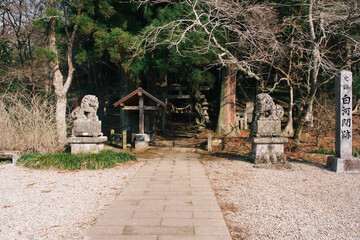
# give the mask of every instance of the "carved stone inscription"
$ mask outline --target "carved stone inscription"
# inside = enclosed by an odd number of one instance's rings
[[[335,81],[336,95],[336,142],[335,140],[336,157],[341,158],[352,158],[352,73],[344,70],[340,72]]]
[[[335,121],[336,119],[335,126],[336,130],[335,141],[335,148],[336,156],[329,156],[327,159],[327,167],[336,172],[341,173],[360,173],[360,160],[352,157],[352,73],[348,71],[342,70],[338,75],[335,80],[335,90],[336,104],[335,108],[336,112]]]

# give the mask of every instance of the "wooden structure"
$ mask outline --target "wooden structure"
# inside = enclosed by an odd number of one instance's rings
[[[127,148],[127,131],[125,130],[122,131],[122,133],[115,133],[115,131],[116,130],[112,129],[110,131],[110,143],[115,145],[119,145],[120,142],[122,142],[122,148],[125,149]]]
[[[144,122],[145,116],[145,111],[152,110],[152,111],[159,110],[162,108],[160,107],[166,108],[166,104],[146,91],[139,87],[139,88],[113,104],[114,107],[120,106],[124,110],[135,110],[139,111],[139,132],[140,134],[144,134],[145,130]],[[150,101],[147,100],[152,100],[157,105],[150,105]],[[147,96],[147,99],[143,98]],[[145,101],[147,104],[149,105],[145,105]]]

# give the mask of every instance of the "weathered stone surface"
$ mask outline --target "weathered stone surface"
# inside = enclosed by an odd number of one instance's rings
[[[74,121],[73,134],[75,136],[93,136],[95,137],[100,136],[102,135],[101,128],[101,121],[95,121],[91,119],[78,119]]]
[[[71,143],[85,144],[90,143],[102,143],[106,142],[108,138],[106,136],[102,136],[100,137],[72,137],[68,138],[68,142]]]
[[[282,117],[284,113],[283,108],[279,105],[275,104],[273,100],[270,95],[263,93],[262,94],[258,94],[256,98],[256,109],[255,107],[256,115],[257,119],[268,119],[281,120]]]
[[[352,157],[352,72],[343,70],[338,75],[335,80],[335,92],[336,104],[335,109],[336,113],[335,120],[335,151],[336,155],[335,157],[331,156],[327,158],[327,166],[333,171],[340,173],[360,173],[360,160]]]
[[[268,138],[252,138],[251,137],[250,142],[260,144],[283,144],[288,142],[288,139],[284,137],[270,137]]]
[[[68,141],[71,147],[71,152],[72,154],[83,153],[97,153],[102,150],[104,149],[104,142],[108,141],[106,136],[101,136],[103,137],[72,137],[68,139]]]
[[[268,94],[258,94],[256,98],[255,119],[254,129],[252,131],[250,142],[252,142],[252,150],[249,156],[250,161],[256,164],[281,163],[286,163],[287,159],[284,153],[284,145],[287,141],[287,138],[282,137],[281,126],[281,121],[283,114],[283,109],[280,105],[276,105]]]
[[[148,148],[150,139],[151,139],[149,134],[136,134],[135,137],[135,149],[144,149]]]
[[[151,137],[150,139],[150,134],[136,134],[135,137],[135,141],[150,141]]]
[[[287,138],[283,138],[277,137],[279,138],[255,138],[251,139],[252,145],[252,150],[249,157],[253,163],[257,164],[270,163],[283,163],[287,162],[287,159],[284,153],[284,146],[283,144],[287,142]]]
[[[149,142],[147,141],[135,141],[135,148],[136,150],[140,149],[144,149],[148,148],[149,144],[148,146]]]
[[[254,127],[255,135],[258,137],[267,137],[280,136],[282,135],[281,128],[281,121],[272,119],[261,119],[257,120],[255,125]]]
[[[335,125],[336,130],[335,143],[335,147],[336,157],[341,158],[352,158],[352,72],[343,70],[345,71],[341,71],[335,80],[336,101],[336,105],[335,109],[336,113],[335,120],[336,120]]]
[[[71,148],[71,152],[72,154],[85,153],[97,153],[104,149],[104,144],[101,144],[98,143],[94,144],[70,144]]]
[[[96,137],[98,136],[102,136],[101,127],[101,120],[100,122],[97,115],[97,111],[99,104],[97,97],[93,95],[87,95],[82,99],[81,106],[74,110],[71,115],[74,119],[74,125],[72,135],[81,137],[82,136],[92,136]]]
[[[81,106],[76,108],[71,114],[74,119],[75,117],[74,125],[72,131],[72,136],[67,140],[71,147],[71,153],[75,154],[80,153],[96,153],[104,149],[104,144],[107,140],[107,137],[102,136],[101,127],[101,120],[100,122],[96,113],[99,105],[97,97],[93,95],[87,95],[82,99]]]
[[[360,160],[355,158],[343,159],[345,158],[338,158],[333,156],[328,156],[326,165],[331,170],[338,173],[360,173]]]

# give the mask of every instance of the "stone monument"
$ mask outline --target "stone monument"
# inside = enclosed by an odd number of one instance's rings
[[[336,156],[329,156],[327,159],[327,166],[333,171],[340,173],[344,172],[355,173],[360,173],[360,163],[359,159],[353,158],[352,155],[352,72],[343,70],[338,75],[335,80],[335,91],[336,103],[335,110],[336,114],[335,119],[335,127],[336,131],[335,138],[335,150]]]
[[[74,110],[71,115],[74,119],[74,125],[72,131],[72,136],[68,140],[71,147],[71,153],[96,153],[100,151],[104,148],[104,144],[107,140],[107,137],[103,136],[101,129],[101,120],[100,122],[97,115],[97,111],[99,104],[97,97],[93,95],[86,95],[82,100],[81,105]]]
[[[284,154],[284,144],[289,140],[282,136],[281,125],[281,120],[284,113],[283,109],[280,105],[276,105],[270,95],[263,93],[256,96],[255,115],[255,123],[251,134],[250,141],[252,144],[252,149],[249,158],[252,162],[256,164],[279,163],[287,163],[286,157]]]

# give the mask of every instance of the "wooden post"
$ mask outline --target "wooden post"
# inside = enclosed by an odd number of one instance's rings
[[[248,120],[246,111],[244,111],[244,130],[248,130]]]
[[[123,149],[126,149],[127,147],[127,132],[128,131],[124,130],[122,132],[122,141]]]
[[[166,107],[163,111],[162,109],[161,125],[161,131],[164,132],[165,131],[166,117]]]
[[[165,132],[166,120],[166,107],[164,107],[163,111],[162,109],[161,122],[161,131],[164,132]],[[162,96],[165,101],[166,105],[168,103],[167,100],[167,88],[166,86],[162,92]],[[166,76],[165,77],[166,79]]]
[[[110,131],[110,140],[111,144],[114,144],[113,137],[114,139],[113,133],[114,135],[115,131],[116,130],[112,129]]]
[[[144,134],[144,100],[143,96],[141,92],[137,93],[139,94],[139,132],[140,134]]]
[[[212,136],[210,132],[208,135],[208,152],[212,152]]]

